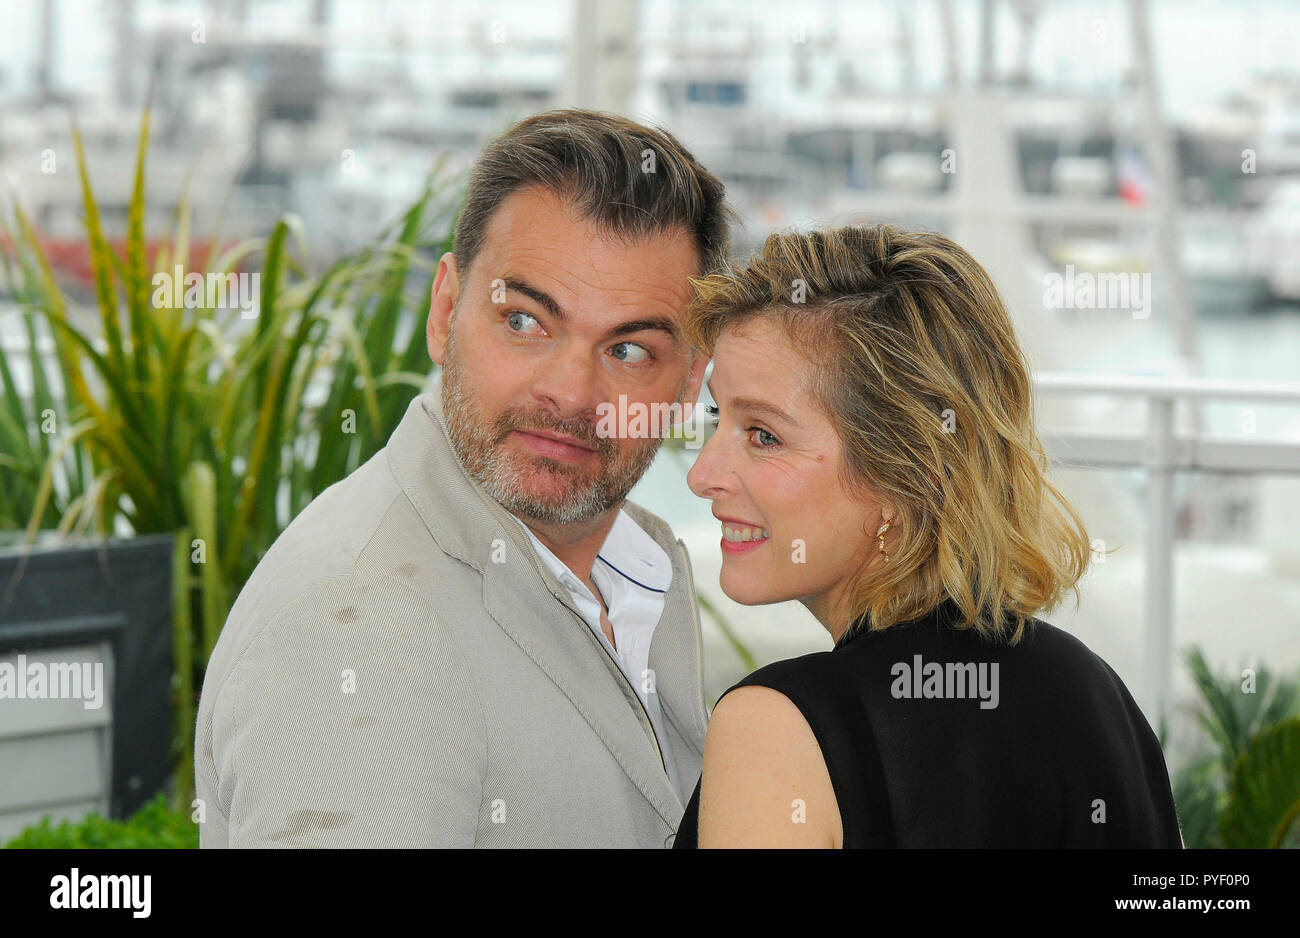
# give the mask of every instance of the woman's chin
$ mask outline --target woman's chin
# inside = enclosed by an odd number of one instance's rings
[[[764,584],[755,577],[728,577],[724,568],[719,584],[724,594],[733,601],[741,605],[752,606],[782,602],[791,597],[777,594],[771,590],[770,584]]]

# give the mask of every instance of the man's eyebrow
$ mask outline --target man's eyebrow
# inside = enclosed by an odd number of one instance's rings
[[[651,317],[649,318],[630,321],[620,324],[609,331],[609,336],[614,337],[649,330],[656,330],[668,333],[674,342],[679,341],[680,332],[676,324],[670,319],[663,317]]]
[[[566,315],[558,302],[547,293],[516,277],[508,276],[502,279],[507,289],[516,291],[525,295],[541,305],[557,320],[561,322],[565,321]]]
[[[798,424],[795,419],[775,405],[768,402],[750,398],[733,398],[727,404],[733,408],[771,416],[790,424]],[[711,396],[718,402],[717,397],[712,390],[711,381],[705,383]]]
[[[665,317],[650,317],[621,323],[610,330],[607,336],[614,337],[649,330],[665,331],[675,343],[681,340],[681,332],[676,323]],[[507,289],[521,293],[538,303],[554,318],[560,322],[566,322],[566,314],[557,301],[543,290],[537,288],[517,277],[509,276],[502,279]]]

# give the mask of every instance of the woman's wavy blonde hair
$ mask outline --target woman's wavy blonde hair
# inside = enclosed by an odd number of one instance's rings
[[[711,355],[722,330],[756,316],[776,316],[795,346],[813,364],[806,392],[823,408],[838,432],[845,458],[840,468],[847,492],[864,494],[864,484],[896,506],[891,528],[898,539],[887,564],[857,574],[849,590],[853,622],[865,615],[873,631],[924,616],[950,598],[961,612],[956,625],[1014,645],[1037,612],[1055,607],[1085,573],[1091,546],[1081,517],[1047,477],[1047,458],[1035,430],[1029,369],[1004,305],[987,272],[966,250],[944,236],[881,224],[799,233],[773,233],[747,265],[693,280],[697,292],[685,314],[685,327],[693,343]]]

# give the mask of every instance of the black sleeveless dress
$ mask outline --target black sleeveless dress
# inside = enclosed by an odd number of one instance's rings
[[[820,744],[841,814],[844,847],[1014,847],[1181,848],[1181,841],[1166,765],[1160,745],[1145,717],[1116,673],[1074,636],[1034,619],[1017,646],[989,642],[973,631],[953,628],[956,606],[950,599],[923,618],[878,632],[867,631],[864,618],[847,631],[833,649],[769,664],[729,688],[758,684],[782,692],[800,709]],[[672,846],[679,849],[697,847],[700,787],[697,783]]]

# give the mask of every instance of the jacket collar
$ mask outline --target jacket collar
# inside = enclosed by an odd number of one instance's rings
[[[636,694],[590,631],[567,590],[537,555],[519,522],[467,475],[451,447],[441,400],[441,372],[432,390],[414,398],[385,450],[396,479],[441,550],[480,572],[483,584],[481,602],[491,617],[569,698],[669,826],[675,829],[684,809],[681,797],[673,788],[638,719]],[[672,564],[671,584],[650,650],[649,663],[666,717],[672,720],[699,755],[705,731],[699,620],[684,548],[661,519],[629,501],[622,508],[666,552]],[[521,615],[519,609],[536,606],[546,591],[577,618],[565,623],[554,617]]]

